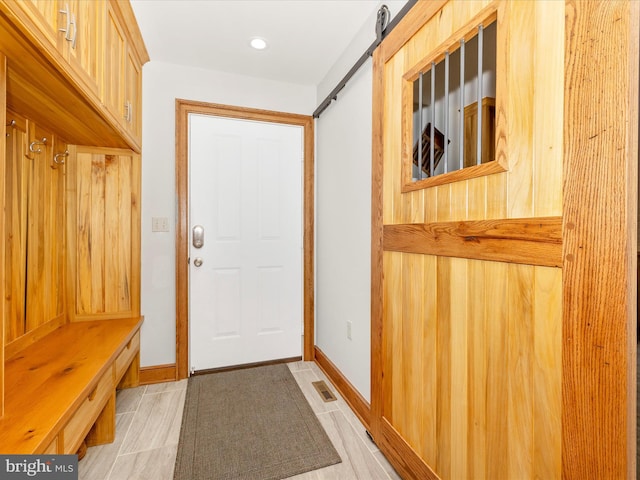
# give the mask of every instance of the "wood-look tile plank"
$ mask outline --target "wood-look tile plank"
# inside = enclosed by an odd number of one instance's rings
[[[78,463],[79,475],[79,480],[105,480],[109,478],[109,475],[118,456],[118,453],[128,430],[133,420],[135,412],[129,412],[116,415],[116,434],[114,442],[107,444],[88,448],[86,456]]]
[[[182,390],[186,390],[188,380],[186,379],[173,382],[167,382],[148,385],[145,394],[146,395],[169,392],[170,391]]]
[[[122,448],[121,454],[133,453],[171,445],[177,445],[180,431],[186,390],[174,390],[169,392],[147,395],[143,396]]]
[[[389,477],[364,444],[358,437],[351,425],[340,411],[333,411],[318,415],[320,421],[341,458],[341,463],[292,477],[289,479],[302,480],[333,480],[337,479],[362,480],[388,480]]]
[[[137,480],[169,480],[173,479],[175,459],[177,452],[177,444],[140,452],[118,456],[109,479],[110,480],[136,479]]]
[[[143,396],[146,390],[147,386],[140,386],[140,387],[118,390],[116,396],[116,413],[119,414],[129,412],[134,412],[136,411]]]

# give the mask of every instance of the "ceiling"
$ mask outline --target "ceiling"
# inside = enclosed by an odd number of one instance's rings
[[[157,61],[223,71],[303,85],[318,85],[338,58],[365,23],[377,10],[380,0],[130,0],[152,61]],[[261,52],[253,49],[248,45],[252,37],[259,37],[268,41],[268,47]],[[371,40],[375,40],[375,23],[371,24]]]

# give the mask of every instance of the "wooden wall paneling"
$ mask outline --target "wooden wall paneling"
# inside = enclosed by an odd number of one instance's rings
[[[0,352],[0,416],[4,416],[4,369],[5,357],[4,348],[5,342],[4,338],[5,332],[6,312],[4,306],[0,310],[0,335],[2,338]],[[0,125],[6,125],[6,112],[7,108],[6,101],[6,57],[0,51],[0,121]],[[0,211],[0,238],[6,238],[6,229],[5,212],[6,208],[5,193],[5,166],[6,162],[2,162],[2,166],[0,166],[0,200],[2,204]],[[6,135],[0,135],[0,155],[6,155]],[[5,266],[5,243],[3,240],[0,244],[0,263]],[[3,280],[0,284],[0,298],[5,298],[5,283]]]
[[[438,301],[436,317],[436,366],[437,370],[436,377],[436,402],[435,406],[436,414],[436,438],[437,444],[436,461],[433,466],[436,473],[442,478],[451,478],[451,453],[452,449],[451,428],[452,413],[451,408],[451,357],[452,353],[451,336],[451,259],[439,256],[436,261],[437,267],[437,276],[435,288]]]
[[[508,312],[505,304],[492,300],[499,298],[507,298],[508,286],[508,265],[504,263],[492,262],[484,262],[485,268],[485,283],[486,347],[487,356],[486,361],[487,368],[486,381],[486,454],[486,473],[479,472],[481,477],[489,479],[510,478],[507,466],[507,457],[510,453],[508,442],[507,401],[507,391],[508,379],[504,371],[507,360],[507,349],[508,333],[507,326]]]
[[[508,268],[507,319],[507,360],[503,371],[507,379],[507,406],[506,410],[508,429],[507,439],[509,452],[507,456],[509,478],[533,478],[532,460],[534,456],[533,439],[536,434],[533,421],[533,395],[534,391],[533,360],[533,311],[534,279],[532,266],[511,264]]]
[[[69,182],[72,186],[67,190],[70,208],[69,230],[71,234],[70,249],[72,259],[68,261],[69,279],[75,287],[74,313],[70,314],[73,320],[122,317],[139,315],[140,263],[140,215],[139,204],[141,157],[131,151],[93,147],[71,147],[70,162],[76,163],[70,173],[74,176]]]
[[[470,478],[467,470],[468,464],[468,455],[473,455],[465,447],[468,443],[469,420],[468,395],[469,380],[468,309],[468,267],[469,261],[465,259],[453,258],[450,265],[450,343],[451,349],[450,370],[451,396],[449,401],[451,405],[451,478]]]
[[[77,312],[82,314],[101,313],[106,312],[105,298],[106,288],[105,281],[107,277],[107,251],[111,251],[112,245],[108,245],[107,230],[105,223],[107,198],[105,197],[107,156],[91,153],[87,153],[91,168],[89,176],[77,180],[86,185],[80,189],[90,190],[90,194],[86,203],[78,203],[80,217],[89,218],[89,242],[84,249],[89,255],[88,269],[78,279],[78,288],[82,289],[89,285],[91,289],[90,303],[87,309]],[[82,156],[80,154],[77,161],[81,161]]]
[[[563,174],[564,180],[563,213],[565,218],[563,280],[562,474],[564,478],[634,478],[636,441],[635,384],[636,353],[635,334],[637,229],[638,87],[639,2],[594,2],[567,1],[565,5],[566,22],[565,43],[564,150]]]
[[[396,428],[417,451],[421,451],[423,447],[422,429],[424,409],[422,405],[423,377],[422,369],[424,309],[422,298],[427,287],[424,283],[423,255],[403,254],[402,263],[401,293],[402,297],[402,317],[401,342],[394,347],[400,352],[403,359],[404,368],[399,372],[402,376],[402,386],[397,405],[398,414],[394,415]]]
[[[562,215],[562,168],[563,116],[564,42],[565,29],[564,6],[563,2],[535,2],[536,14],[536,32],[545,32],[535,35],[533,81],[536,92],[533,99],[533,122],[534,126],[532,159],[533,177],[533,214],[537,217]]]
[[[63,314],[64,310],[64,272],[62,268],[65,248],[64,215],[65,216],[64,187],[65,176],[62,168],[52,168],[55,142],[52,132],[41,128],[32,122],[28,122],[28,142],[40,142],[46,137],[46,144],[33,144],[35,153],[28,148],[27,153],[31,166],[31,174],[28,187],[27,228],[26,286],[27,307],[26,312],[26,331],[33,330]]]
[[[467,456],[467,478],[472,478],[480,480],[486,478],[487,458],[487,429],[489,425],[487,421],[487,317],[485,309],[486,295],[485,270],[485,262],[477,261],[469,261],[467,286],[468,292],[467,310],[468,354],[468,387],[467,391],[468,415]]]
[[[388,399],[389,410],[385,410],[385,416],[392,425],[396,426],[396,420],[401,422],[404,416],[402,401],[404,393],[403,386],[403,373],[406,367],[402,349],[403,309],[402,271],[403,261],[403,254],[399,253],[387,258],[394,258],[388,264],[385,275],[385,280],[389,301],[385,310],[385,335],[387,339],[385,372],[389,374],[388,383],[391,393]]]
[[[30,174],[31,162],[24,156],[27,142],[26,133],[26,120],[12,112],[7,111],[7,124],[15,121],[15,125],[6,127],[5,180],[5,213],[4,220],[6,246],[5,244],[4,281],[5,294],[4,299],[4,344],[8,344],[26,332],[25,301],[26,273],[27,209],[28,181]]]
[[[548,268],[536,267],[534,271],[535,279],[535,289],[533,303],[534,318],[533,337],[534,358],[532,367],[533,381],[535,388],[533,395],[533,413],[535,433],[533,440],[533,475],[537,478],[561,478],[561,450],[562,428],[561,424],[562,380],[562,303],[561,299],[562,283],[562,270],[557,268]]]
[[[531,216],[533,212],[533,145],[533,124],[534,86],[533,82],[535,68],[531,48],[535,41],[536,31],[532,26],[532,19],[535,19],[535,2],[507,3],[506,10],[509,17],[509,34],[507,42],[508,56],[506,68],[506,93],[507,125],[509,140],[507,151],[509,162],[507,213],[507,218],[518,218]]]
[[[421,433],[422,446],[419,452],[424,460],[430,465],[436,465],[438,448],[437,439],[438,412],[436,408],[438,391],[438,300],[437,293],[438,271],[438,259],[434,256],[423,256],[424,268],[423,293],[422,300],[424,315],[422,320],[423,324],[422,335],[422,361],[415,368],[422,373],[422,402],[420,406],[422,410],[420,414],[422,418]]]

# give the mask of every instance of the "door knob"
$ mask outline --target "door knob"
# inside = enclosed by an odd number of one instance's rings
[[[194,259],[194,264],[196,267],[200,267],[203,263],[203,259],[199,257],[198,257]]]

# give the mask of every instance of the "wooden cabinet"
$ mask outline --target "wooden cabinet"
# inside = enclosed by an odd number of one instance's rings
[[[24,427],[26,418],[38,420],[41,430],[17,433],[0,426],[0,445],[16,442],[14,452],[73,452],[95,420],[99,431],[88,434],[92,442],[109,441],[114,425],[116,370],[127,386],[137,384],[139,365],[139,336],[132,337],[140,326],[140,173],[141,127],[140,111],[141,65],[149,59],[129,2],[120,0],[0,0],[0,110],[6,130],[0,138],[0,220],[2,269],[0,320],[0,420]],[[75,380],[74,385],[84,389],[104,373],[103,366],[109,364],[110,373],[98,385],[94,399],[57,401],[51,390],[68,391],[73,384],[61,385],[69,372],[44,372],[36,379],[35,370],[47,365],[59,367],[59,354],[55,351],[66,332],[83,319],[100,321],[80,329],[80,344],[92,335],[98,323],[122,324],[126,336],[105,347],[104,336],[96,340],[82,360],[92,372]],[[27,375],[7,375],[12,362],[34,362]],[[53,410],[45,405],[49,401],[63,412],[76,411],[74,416],[50,418]],[[34,450],[19,443],[38,436]],[[135,317],[131,326],[126,318]]]
[[[71,142],[78,144],[94,144],[86,137],[92,135],[71,119],[67,119],[78,132],[77,137],[56,117],[62,113],[58,107],[66,108],[71,104],[84,118],[87,112],[80,112],[84,101],[92,111],[94,137],[108,138],[100,141],[99,145],[119,147],[126,145],[139,153],[141,142],[141,108],[140,95],[142,66],[149,58],[138,31],[134,15],[128,2],[112,0],[28,0],[20,1],[0,0],[0,12],[7,14],[5,20],[0,15],[0,49],[9,52],[9,77],[15,79],[11,82],[25,92],[34,89],[43,96],[36,101],[33,94],[18,100],[10,97],[8,103],[18,110],[29,107],[32,118],[50,126],[62,123],[64,133]],[[23,59],[30,54],[37,56],[44,54],[58,72],[44,71],[38,72],[25,66]],[[52,123],[47,123],[40,109],[42,100],[52,102],[47,111]],[[41,92],[43,85],[37,80],[47,76],[51,84]],[[22,33],[30,43],[27,47],[19,42]],[[59,84],[58,73],[71,84]],[[49,70],[48,66],[41,66],[38,70]],[[72,91],[59,91],[70,87]],[[37,52],[27,50],[35,48]],[[11,32],[15,28],[19,32]]]
[[[102,0],[26,0],[18,2],[13,2],[11,6],[17,14],[20,8],[27,19],[35,28],[31,31],[38,39],[43,47],[59,53],[83,87],[97,96],[99,82],[102,66],[100,61],[102,44],[103,26],[106,3]]]

